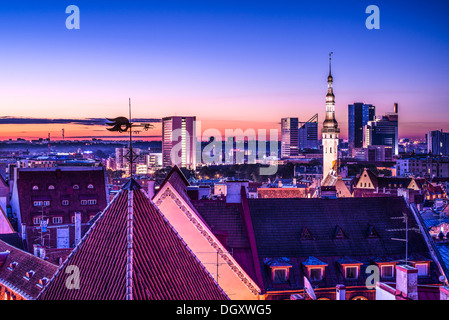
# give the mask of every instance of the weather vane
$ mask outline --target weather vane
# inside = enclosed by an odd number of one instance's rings
[[[138,130],[132,130],[135,128],[141,128],[146,131],[153,128],[153,125],[150,123],[132,123],[131,110],[131,98],[129,98],[129,119],[125,117],[119,117],[112,119],[107,118],[106,125],[113,127],[106,129],[110,131],[115,131],[121,133],[125,132],[129,132],[129,150],[124,156],[129,162],[130,174],[131,179],[133,175],[133,163],[137,160],[138,156],[133,150],[132,141],[132,133],[138,134],[141,132]]]

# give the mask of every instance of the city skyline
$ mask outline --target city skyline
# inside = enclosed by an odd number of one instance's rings
[[[449,71],[445,59],[448,45],[444,40],[449,28],[444,22],[444,13],[449,5],[433,1],[433,5],[421,8],[418,4],[402,1],[393,3],[380,2],[381,26],[378,31],[365,28],[366,4],[341,3],[311,4],[276,3],[271,1],[238,3],[234,0],[224,3],[188,2],[131,4],[109,3],[106,9],[97,2],[79,1],[81,29],[68,31],[65,27],[65,6],[52,1],[37,3],[27,2],[2,4],[0,21],[5,49],[1,54],[3,75],[0,79],[0,102],[3,116],[18,118],[72,118],[81,119],[115,117],[127,114],[127,99],[132,97],[134,117],[160,119],[167,116],[195,116],[202,122],[202,129],[216,128],[223,132],[225,128],[280,129],[280,118],[297,117],[304,122],[316,113],[324,120],[324,95],[327,72],[326,58],[329,51],[334,51],[333,74],[335,78],[336,118],[341,128],[341,138],[347,139],[347,105],[358,102],[376,105],[378,114],[385,114],[397,101],[401,107],[399,137],[422,138],[430,130],[449,130],[447,122],[441,121],[446,115],[448,95],[444,89],[445,75]],[[79,124],[35,124],[19,125],[15,124],[0,124],[0,138],[46,138],[49,131],[54,139],[61,137],[61,128],[66,130],[66,138],[103,137],[108,135],[105,127]],[[162,131],[159,124],[146,134],[155,141]],[[434,112],[427,112],[429,105]],[[29,28],[30,20],[35,27]]]

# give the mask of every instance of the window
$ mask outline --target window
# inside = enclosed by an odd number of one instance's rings
[[[88,184],[87,188],[90,189],[94,189],[94,185],[92,184]]]
[[[43,206],[43,202],[41,201],[34,201],[33,204],[33,206],[38,207]]]
[[[417,263],[416,262],[415,267],[418,271],[418,276],[422,276],[423,277],[428,276],[428,265],[425,263]]]
[[[97,202],[97,200],[93,199],[89,200],[88,199],[88,204],[91,205],[95,205]]]
[[[358,267],[356,266],[347,266],[349,267],[345,267],[345,278],[348,279],[357,279],[358,277]]]
[[[81,205],[87,205],[88,201],[86,200],[81,200]]]
[[[68,206],[69,204],[69,200],[62,200],[62,205],[64,206]]]
[[[50,201],[43,201],[43,205],[46,206],[50,206]]]
[[[53,185],[49,185],[48,188],[48,190],[54,190],[55,188],[55,186]]]
[[[310,280],[315,281],[323,280],[322,279],[322,269],[320,268],[310,268],[309,272],[310,274]]]
[[[36,217],[34,218],[33,219],[33,224],[38,225],[40,225],[42,218],[40,217]]]
[[[53,220],[53,224],[61,224],[63,222],[63,218],[61,217],[53,217],[52,222]]]
[[[381,266],[381,277],[384,278],[393,278],[394,276],[394,266],[392,265],[383,265],[385,266]]]
[[[79,189],[79,185],[75,184],[74,186],[73,184],[73,189]]]
[[[26,273],[24,277],[24,279],[29,280],[30,280],[33,275],[35,274],[35,271],[31,270],[27,272]]]
[[[279,283],[286,282],[287,280],[287,269],[274,269],[273,272],[273,279],[275,283]]]
[[[14,261],[15,262],[10,263],[7,269],[11,271],[15,269],[17,267],[18,263]]]
[[[36,190],[34,191],[39,190],[39,187],[36,185],[34,185],[32,188],[32,190]]]

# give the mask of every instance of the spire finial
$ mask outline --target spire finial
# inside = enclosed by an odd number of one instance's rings
[[[331,75],[331,56],[333,53],[334,52],[330,52],[329,55],[329,75]]]

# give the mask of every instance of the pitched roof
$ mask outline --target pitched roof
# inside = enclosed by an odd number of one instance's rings
[[[6,234],[15,233],[15,232],[10,222],[0,205],[0,234]]]
[[[123,300],[127,299],[142,300],[224,300],[228,298],[204,267],[179,236],[162,214],[153,204],[135,182],[132,181],[125,185],[110,204],[98,218],[40,296],[39,299],[50,300]],[[72,265],[79,267],[80,287],[77,291],[66,289],[67,268]],[[132,220],[129,214],[128,203],[132,204]],[[132,239],[131,244],[126,240]]]
[[[29,253],[12,246],[1,240],[0,241],[0,252],[10,251],[3,263],[0,262],[0,284],[9,288],[26,299],[35,299],[42,290],[42,286],[38,286],[40,280],[45,277],[45,278],[50,279],[59,268],[55,265],[50,263]],[[28,280],[24,278],[27,272],[32,271],[36,273]],[[14,262],[18,264],[12,269],[8,269],[9,265]]]
[[[288,289],[302,288],[304,272],[302,265],[315,262],[313,257],[327,265],[324,279],[316,284],[320,287],[330,288],[340,283],[350,283],[354,285],[363,285],[366,278],[365,270],[377,257],[386,257],[396,261],[405,258],[405,247],[402,242],[392,240],[392,238],[404,238],[404,231],[399,231],[405,227],[401,219],[390,219],[394,217],[401,217],[404,211],[409,218],[409,228],[417,228],[416,220],[402,197],[378,197],[376,198],[299,199],[249,199],[248,203],[251,214],[261,269],[264,265],[263,260],[267,258],[280,257],[286,257],[290,259],[292,265],[289,282]],[[338,265],[338,260],[347,257],[363,263],[357,280],[347,280]],[[414,232],[409,232],[409,250],[429,259],[430,252],[422,235]],[[267,290],[280,290],[282,286],[273,282],[270,273],[263,271],[264,287]],[[419,280],[428,283],[438,282],[436,266],[431,264],[430,278]],[[335,233],[337,226],[342,229],[346,237],[342,239],[335,239]],[[300,238],[305,228],[313,235],[313,240]],[[369,237],[370,227],[374,228],[378,237]]]

